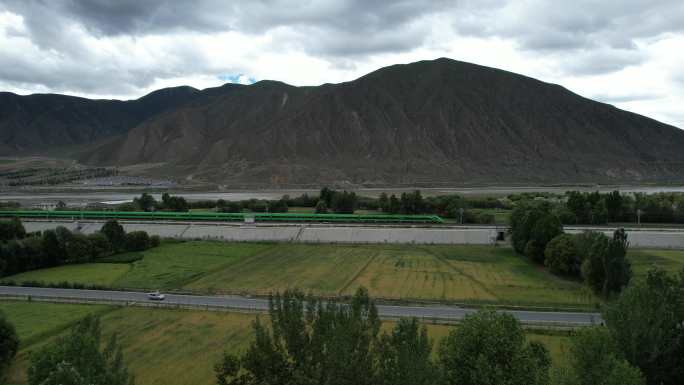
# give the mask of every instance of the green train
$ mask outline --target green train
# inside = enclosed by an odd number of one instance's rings
[[[213,221],[244,222],[252,219],[256,222],[323,222],[358,223],[444,223],[443,219],[436,215],[392,215],[322,214],[298,213],[226,213],[204,212],[133,212],[111,211],[53,211],[27,210],[25,211],[0,211],[0,217],[11,217],[49,219],[67,219],[71,220],[84,219],[117,219],[140,220],[172,220],[195,221]]]

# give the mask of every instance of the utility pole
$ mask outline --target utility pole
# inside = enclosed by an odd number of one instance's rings
[[[640,220],[642,212],[642,210],[641,209],[637,209],[637,224],[640,225]]]
[[[459,208],[460,220],[460,224],[463,224],[463,218],[464,210],[463,208]]]

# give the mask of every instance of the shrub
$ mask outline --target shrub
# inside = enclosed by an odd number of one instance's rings
[[[150,248],[150,238],[146,231],[134,231],[126,234],[126,251],[142,251],[146,250]]]
[[[550,241],[546,246],[544,254],[545,256],[544,263],[552,273],[566,275],[579,276],[581,262],[577,252],[574,236],[569,234],[561,234]]]
[[[150,236],[150,246],[152,247],[156,247],[160,246],[161,242],[161,240],[159,236],[157,235],[154,235]]]

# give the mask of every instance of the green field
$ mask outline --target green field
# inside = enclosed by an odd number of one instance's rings
[[[132,263],[72,265],[29,272],[6,278],[15,282],[30,281],[58,282],[65,281],[138,289],[185,290],[203,293],[262,295],[295,287],[323,296],[351,295],[360,285],[368,288],[372,296],[383,299],[457,302],[519,306],[581,307],[590,309],[599,301],[581,282],[559,278],[516,254],[508,247],[475,246],[359,245],[248,243],[229,243],[206,241],[165,242],[159,247],[145,251],[143,259]],[[655,264],[674,272],[684,266],[684,251],[660,250],[631,250],[629,254],[636,277],[642,276],[651,265]]]
[[[17,282],[30,281],[37,281],[57,283],[64,281],[75,282],[92,285],[94,284],[103,285],[114,285],[117,280],[131,270],[131,266],[127,264],[94,263],[90,264],[86,264],[68,265],[31,271],[18,274],[5,279]]]
[[[641,249],[639,250],[630,250],[628,254],[630,261],[632,264],[633,273],[637,276],[643,276],[651,268],[655,266],[663,269],[671,273],[678,273],[684,265],[684,251],[680,250],[654,249]]]
[[[0,307],[11,322],[15,324],[22,339],[32,336],[42,336],[41,342],[48,341],[63,332],[77,319],[91,312],[101,314],[104,338],[116,332],[123,348],[125,361],[136,378],[136,383],[140,385],[207,385],[215,383],[212,367],[220,358],[223,351],[238,352],[246,348],[252,339],[251,324],[256,315],[250,314],[163,309],[105,307],[88,305],[77,305],[0,301]],[[555,365],[564,364],[563,353],[568,343],[568,337],[563,335],[547,335],[529,333],[528,338],[541,341],[549,348]],[[11,370],[10,383],[24,384],[29,352],[43,344],[37,343],[27,345],[22,342],[19,355]],[[437,342],[446,335],[452,326],[428,325],[429,336]],[[387,322],[382,328],[387,331],[393,326]],[[49,329],[44,323],[49,318]]]

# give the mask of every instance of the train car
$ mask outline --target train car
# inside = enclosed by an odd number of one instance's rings
[[[278,213],[229,213],[207,212],[167,212],[163,211],[151,212],[98,211],[67,211],[57,210],[53,211],[31,210],[15,210],[11,211],[0,211],[0,217],[11,217],[45,219],[89,220],[106,219],[141,220],[167,220],[190,221],[214,221],[241,222],[252,219],[256,222],[325,222],[348,223],[443,223],[443,219],[436,215],[425,215],[347,214]]]

